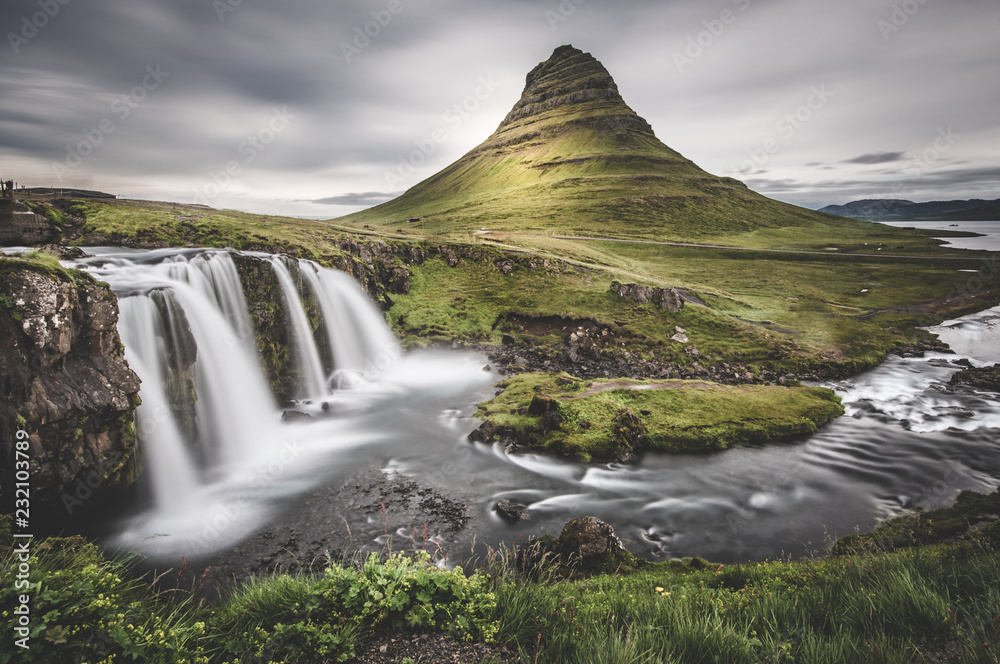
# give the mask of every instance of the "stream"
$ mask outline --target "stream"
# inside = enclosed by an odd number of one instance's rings
[[[251,322],[231,253],[220,250],[137,250],[87,247],[90,257],[74,263],[110,284],[120,298],[120,329],[128,360],[143,382],[137,425],[147,470],[142,479],[146,500],[114,522],[107,544],[141,552],[154,560],[218,551],[246,539],[292,509],[309,493],[367,464],[462,497],[475,513],[476,531],[445,542],[458,556],[475,541],[493,545],[558,530],[570,518],[591,514],[611,523],[630,551],[655,560],[695,555],[721,562],[804,556],[823,550],[833,539],[875,526],[879,520],[913,507],[931,508],[950,503],[961,489],[989,492],[1000,484],[1000,394],[947,385],[963,358],[976,367],[1000,362],[1000,306],[932,328],[956,353],[905,359],[893,356],[873,371],[827,385],[840,394],[848,413],[807,439],[697,455],[649,453],[632,464],[584,464],[535,453],[506,454],[495,444],[470,443],[466,435],[477,427],[476,404],[491,397],[501,376],[486,368],[488,357],[464,351],[401,352],[380,314],[349,276],[303,261],[256,255],[272,262],[288,313],[289,331],[301,381],[298,409],[309,416],[286,421],[268,388],[249,331]],[[194,397],[185,421],[165,386],[184,358],[197,357],[190,369]],[[508,525],[492,509],[500,498],[527,505],[531,519]],[[325,322],[315,334],[309,330],[300,293],[316,302]],[[288,267],[297,268],[300,283],[293,283]]]

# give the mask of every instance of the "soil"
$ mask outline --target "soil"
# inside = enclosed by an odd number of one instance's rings
[[[483,662],[498,664],[512,663],[521,661],[514,649],[508,645],[487,644],[458,641],[439,633],[418,633],[399,631],[394,631],[381,634],[377,634],[357,648],[357,658],[351,661],[360,664],[382,664],[399,663],[408,658],[416,664],[471,664]]]

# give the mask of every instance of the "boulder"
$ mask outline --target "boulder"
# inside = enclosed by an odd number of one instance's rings
[[[490,422],[483,422],[478,428],[470,433],[466,438],[471,442],[488,442],[493,439],[494,429]]]
[[[566,561],[576,561],[583,567],[594,567],[608,559],[626,552],[621,540],[615,534],[612,526],[594,516],[586,516],[569,521],[565,524],[556,544],[557,551]]]
[[[640,304],[646,304],[652,302],[672,313],[678,313],[683,306],[684,300],[679,291],[673,288],[658,288],[633,284],[623,284],[613,280],[609,289],[620,297],[630,299]]]
[[[530,520],[531,516],[526,505],[520,503],[516,503],[508,499],[500,499],[494,507],[494,509],[501,518],[509,523],[517,523],[515,522]]]
[[[550,412],[557,412],[559,408],[559,404],[557,400],[548,396],[535,394],[532,398],[527,411],[528,415],[544,415]]]
[[[572,575],[576,574],[613,573],[623,568],[633,569],[641,563],[625,549],[621,541],[615,534],[612,526],[594,516],[585,516],[566,522],[558,539],[549,534],[536,538],[531,538],[522,546],[515,548],[515,561],[519,569],[530,574],[535,574],[552,565],[557,572]]]

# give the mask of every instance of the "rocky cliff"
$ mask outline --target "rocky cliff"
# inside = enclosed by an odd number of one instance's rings
[[[32,516],[43,517],[41,528],[96,506],[100,501],[91,498],[132,483],[139,472],[135,449],[134,411],[138,403],[139,380],[126,363],[117,330],[118,302],[108,287],[79,272],[62,269],[53,258],[30,259],[2,258],[0,262],[0,389],[6,398],[0,405],[0,438],[3,442],[4,458],[3,495],[13,493],[14,443],[19,429],[29,433]]]

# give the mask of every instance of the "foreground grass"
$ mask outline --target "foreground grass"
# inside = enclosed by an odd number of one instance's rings
[[[767,562],[717,567],[699,559],[637,564],[632,574],[569,578],[553,569],[523,577],[505,555],[494,556],[475,573],[439,570],[424,558],[371,559],[348,566],[333,564],[321,574],[276,576],[257,579],[231,592],[216,606],[195,599],[199,575],[177,572],[173,590],[161,590],[156,582],[133,577],[128,561],[104,558],[93,545],[76,538],[35,541],[31,558],[30,597],[30,649],[18,649],[8,637],[0,648],[0,662],[309,662],[350,661],[357,645],[369,634],[395,628],[446,632],[458,639],[501,642],[513,645],[523,662],[810,663],[932,662],[995,663],[1000,660],[1000,523],[991,524],[960,543],[927,545],[890,552],[870,552],[798,562]],[[19,557],[9,549],[2,554],[2,618],[10,635],[18,621],[14,583]]]
[[[828,663],[917,662],[925,661],[1000,662],[1000,557],[994,550],[939,547],[894,554],[832,558],[805,562],[763,563],[692,570],[679,563],[623,577],[602,576],[584,580],[522,585],[500,585],[501,636],[519,644],[524,662],[715,662],[754,663],[767,662]]]
[[[766,442],[809,434],[844,413],[837,396],[829,389],[811,387],[729,386],[703,381],[583,381],[571,376],[535,373],[517,375],[498,384],[505,391],[481,405],[475,416],[490,423],[502,435],[512,436],[518,444],[545,449],[587,460],[606,459],[647,450],[670,452],[699,452],[719,450],[737,445]]]

